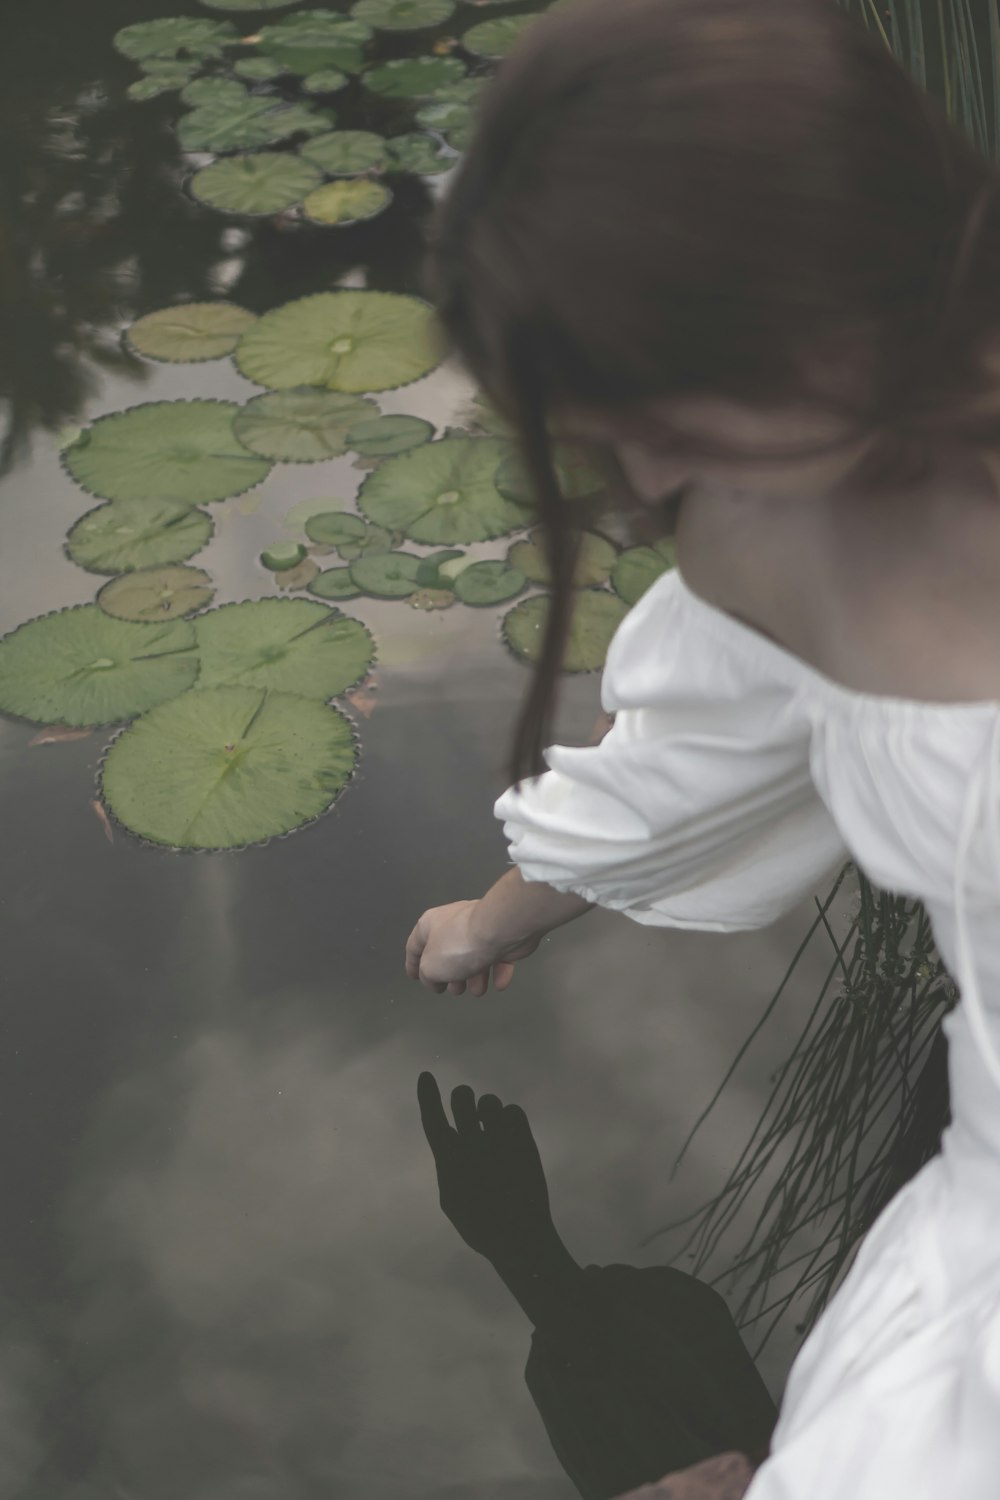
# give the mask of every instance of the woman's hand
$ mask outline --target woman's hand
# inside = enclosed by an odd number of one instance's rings
[[[462,901],[428,910],[423,914],[410,936],[406,949],[406,971],[409,978],[417,980],[436,993],[469,994],[480,997],[487,993],[491,977],[496,991],[506,990],[513,977],[515,962],[535,952],[540,938],[503,947],[487,942],[475,927],[474,918],[481,905],[480,901]]]

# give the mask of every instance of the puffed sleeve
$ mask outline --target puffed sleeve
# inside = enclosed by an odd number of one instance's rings
[[[548,772],[504,793],[496,805],[514,862],[528,881],[544,882],[624,913],[640,923],[725,931],[765,926],[782,915],[851,858],[809,770],[813,720],[803,696],[761,661],[733,651],[687,610],[677,574],[666,574],[627,616],[611,644],[602,685],[602,704],[616,721],[600,744],[584,748],[554,746],[546,753]]]

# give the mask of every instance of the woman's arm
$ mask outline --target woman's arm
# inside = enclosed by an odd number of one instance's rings
[[[426,911],[411,934],[406,947],[406,973],[437,993],[463,994],[467,987],[473,995],[485,995],[492,972],[495,989],[505,989],[513,978],[513,964],[533,953],[546,933],[584,914],[594,904],[572,893],[561,893],[545,883],[525,882],[516,866],[505,874],[480,900],[455,903]]]

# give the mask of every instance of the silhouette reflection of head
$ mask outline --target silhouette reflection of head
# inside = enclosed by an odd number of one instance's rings
[[[738,1500],[765,1451],[777,1416],[770,1396],[745,1347],[723,1299],[712,1288],[673,1267],[579,1266],[563,1243],[552,1219],[544,1170],[527,1117],[520,1108],[462,1085],[451,1094],[452,1125],[433,1075],[424,1072],[417,1083],[420,1113],[437,1171],[441,1208],[466,1243],[490,1262],[534,1326],[525,1379],[559,1460],[584,1500],[607,1500],[642,1486],[635,1500]]]

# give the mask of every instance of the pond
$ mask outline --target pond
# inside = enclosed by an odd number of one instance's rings
[[[504,840],[491,812],[527,668],[500,633],[512,608],[535,630],[545,597],[517,475],[496,487],[506,439],[485,434],[466,378],[448,362],[346,378],[356,327],[337,324],[345,293],[418,318],[423,237],[467,120],[458,82],[485,74],[512,25],[461,46],[468,28],[526,11],[425,0],[422,30],[372,30],[393,7],[363,0],[338,32],[328,7],[56,0],[9,18],[4,56],[3,377],[7,421],[0,500],[0,634],[30,646],[0,673],[0,825],[4,829],[2,1071],[4,1237],[0,1286],[0,1498],[20,1500],[274,1500],[342,1496],[357,1500],[565,1500],[573,1495],[523,1381],[531,1328],[499,1280],[444,1219],[415,1097],[421,1071],[523,1104],[539,1142],[559,1230],[579,1261],[653,1266],[671,1258],[659,1231],[719,1189],[830,966],[819,941],[672,1178],[674,1156],[783,976],[815,913],[809,902],[767,931],[728,937],[640,928],[604,912],[550,938],[503,996],[440,998],[406,983],[402,946],[422,909],[481,893],[505,866]],[[244,734],[279,705],[278,740],[303,746],[304,801],[256,782],[208,819],[178,767],[206,725],[203,699],[187,728],[175,716],[198,682]],[[293,364],[321,324],[332,378],[260,371],[276,313],[305,297],[319,298],[277,342]],[[560,735],[586,742],[599,712],[597,673],[566,675]],[[195,22],[193,51],[160,52],[112,43],[121,30],[170,16]],[[409,140],[395,155],[339,176],[334,129]],[[602,623],[623,614],[633,585],[608,586],[614,549],[591,544]],[[788,1319],[765,1348],[760,1368],[777,1395],[798,1337]],[[200,184],[241,211],[199,200],[192,177],[235,159],[234,146],[268,159]],[[210,324],[139,318],[191,302],[245,310]],[[300,646],[346,619],[360,623],[334,660]],[[425,502],[402,514],[438,442],[460,456],[421,478]],[[261,404],[267,392],[304,386],[320,405]],[[298,52],[323,52],[322,82],[309,92]],[[230,653],[249,641],[258,655],[235,686]],[[215,79],[214,101],[181,100],[178,89]],[[438,578],[417,567],[443,550],[460,554]],[[411,356],[423,336],[411,328],[389,350]],[[224,610],[250,600],[225,639]],[[356,75],[381,67],[381,93]],[[132,571],[165,568],[137,589]],[[320,598],[316,577],[341,570]]]

